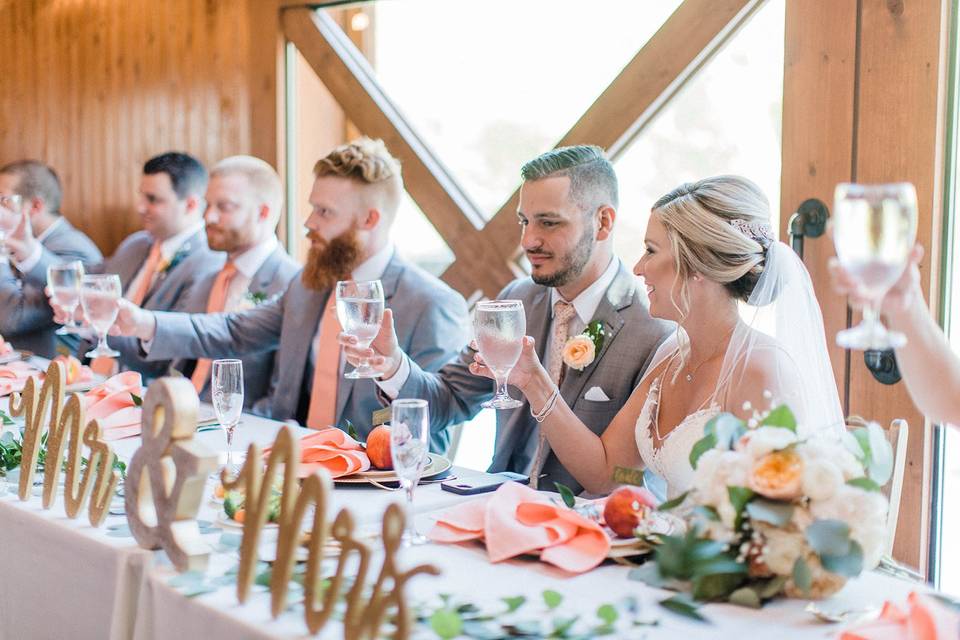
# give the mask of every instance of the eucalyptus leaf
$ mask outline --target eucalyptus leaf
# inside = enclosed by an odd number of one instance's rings
[[[565,505],[569,508],[574,508],[576,504],[576,499],[571,489],[565,485],[558,482],[554,482],[554,485],[557,491],[560,495]]]
[[[870,445],[870,437],[867,429],[863,427],[852,430],[852,434],[860,447],[862,456],[858,456],[868,467],[872,458],[872,453]]]
[[[659,601],[658,604],[669,611],[687,618],[702,622],[708,622],[707,619],[698,612],[698,604],[692,601],[689,597],[684,594],[678,594],[664,600]]]
[[[511,613],[516,611],[525,604],[526,600],[526,596],[515,596],[513,597],[506,597],[501,599],[507,606],[508,608],[506,613]]]
[[[463,621],[460,615],[455,611],[448,609],[437,609],[430,617],[430,625],[432,630],[443,640],[450,640],[460,635],[463,629]]]
[[[553,619],[553,629],[550,635],[554,637],[564,638],[568,637],[570,631],[579,619],[579,615],[568,617],[559,617]]]
[[[761,599],[758,593],[753,588],[747,587],[741,587],[730,594],[728,601],[732,604],[755,609],[761,608]]]
[[[788,576],[775,576],[760,587],[758,594],[763,601],[774,597],[781,592],[788,579]]]
[[[755,495],[753,491],[746,487],[728,486],[727,488],[728,496],[736,514],[735,523],[735,528],[739,530],[742,518],[743,511],[746,505]]]
[[[848,553],[842,556],[824,555],[820,554],[820,561],[824,569],[832,573],[850,578],[860,575],[863,569],[863,560],[864,560],[862,547],[855,540],[850,540],[849,549]]]
[[[503,625],[502,625],[507,634],[514,637],[519,636],[519,637],[528,636],[538,637],[542,636],[542,626],[539,620],[525,620]]]
[[[850,551],[851,542],[849,526],[843,521],[832,519],[822,519],[815,521],[804,530],[805,537],[812,550],[820,556],[845,557]]]
[[[894,463],[892,448],[885,435],[882,428],[876,422],[870,422],[867,427],[868,439],[870,444],[871,458],[868,467],[868,474],[870,478],[882,486],[888,482],[892,474]]]
[[[716,509],[710,506],[699,505],[693,509],[694,513],[709,521],[718,522],[720,521],[720,517]]]
[[[881,486],[876,482],[868,477],[862,477],[858,478],[854,478],[846,482],[847,485],[853,486],[871,492],[881,492]]]
[[[131,393],[131,397],[133,404],[137,407],[141,407],[143,403],[142,399],[139,395]]]
[[[705,601],[726,599],[730,593],[737,589],[745,580],[745,573],[738,574],[732,573],[714,573],[695,578],[692,583],[692,594],[695,599]]]
[[[619,614],[616,608],[610,604],[602,604],[597,610],[596,615],[605,625],[610,626],[614,624],[618,620]]]
[[[708,451],[715,448],[717,444],[717,436],[713,433],[709,433],[695,443],[691,450],[689,457],[689,461],[693,469],[696,469],[700,457]]]
[[[757,498],[746,504],[746,510],[751,519],[767,523],[777,527],[784,527],[789,523],[793,514],[794,508],[793,504],[769,500],[762,498]]]
[[[796,419],[792,411],[785,405],[780,405],[774,409],[761,421],[760,426],[766,426],[786,428],[796,433],[797,427]]]
[[[4,426],[9,426],[15,424],[14,420],[9,416],[6,412],[0,411],[0,422]]]
[[[555,609],[563,602],[563,597],[559,592],[552,590],[545,590],[542,594],[543,600],[548,609],[551,610]]]
[[[795,562],[793,567],[792,574],[793,582],[805,595],[808,594],[812,585],[812,573],[807,563],[802,557],[798,557]]]
[[[746,424],[740,419],[730,413],[721,413],[709,421],[705,428],[705,433],[709,430],[715,434],[719,448],[727,450],[732,449],[741,436],[745,434],[747,430]]]
[[[345,430],[349,436],[355,440],[360,441],[359,435],[355,427],[352,422],[348,419],[344,419],[345,425]]]
[[[657,509],[660,511],[669,511],[675,508],[683,503],[689,494],[691,492],[687,491],[679,495],[674,498],[660,504]]]

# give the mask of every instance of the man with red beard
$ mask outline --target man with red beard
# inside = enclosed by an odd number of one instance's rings
[[[275,234],[283,202],[283,188],[280,177],[269,164],[260,159],[248,156],[234,156],[223,160],[212,168],[206,195],[207,208],[204,215],[208,244],[213,251],[224,252],[226,258],[220,271],[196,283],[176,310],[197,313],[234,312],[252,308],[283,294],[301,267],[280,245]],[[244,407],[251,410],[253,403],[267,395],[274,362],[274,351],[265,351],[243,356],[244,390]],[[202,400],[210,402],[210,383],[211,363],[209,359],[180,359],[173,362],[172,366],[191,379]]]
[[[521,245],[531,265],[531,275],[508,284],[496,298],[523,301],[527,334],[534,338],[536,350],[558,388],[558,395],[544,406],[532,407],[525,400],[521,409],[497,411],[497,433],[490,471],[511,471],[530,475],[533,487],[553,489],[553,482],[561,482],[579,493],[582,488],[551,452],[545,438],[540,437],[539,422],[557,402],[566,402],[595,433],[602,433],[630,396],[659,345],[672,329],[672,324],[650,317],[645,294],[628,268],[613,253],[613,232],[618,203],[618,182],[613,167],[601,149],[592,145],[554,149],[527,163],[521,170],[522,183],[517,214],[521,229]],[[348,358],[368,357],[383,376],[377,383],[387,398],[425,398],[429,401],[432,433],[471,419],[495,392],[491,379],[476,375],[475,346],[468,346],[437,373],[425,372],[406,356],[395,338],[390,315],[385,315],[380,332],[369,349],[357,349],[351,336],[340,336]],[[572,345],[585,330],[593,335],[591,349],[578,354]]]
[[[386,306],[397,311],[396,338],[404,350],[423,370],[435,371],[467,342],[468,314],[464,298],[437,279],[399,257],[389,237],[403,191],[399,164],[380,141],[361,139],[334,150],[314,166],[315,181],[310,197],[312,211],[305,224],[312,245],[302,277],[293,281],[283,296],[248,311],[219,314],[153,313],[123,303],[114,331],[141,339],[149,359],[238,357],[278,348],[268,395],[255,404],[253,411],[277,420],[293,419],[314,429],[344,425],[348,419],[363,437],[370,431],[372,413],[381,407],[371,379],[352,380],[343,377],[344,360],[337,339],[340,329],[336,319],[333,286],[338,280],[381,280]],[[434,451],[444,451],[450,439],[444,431],[430,440]]]

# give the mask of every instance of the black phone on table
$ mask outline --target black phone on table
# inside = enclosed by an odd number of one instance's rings
[[[524,484],[529,484],[529,477],[521,474],[510,472],[500,472],[498,473],[482,473],[463,478],[449,480],[441,483],[441,489],[450,492],[462,495],[474,495],[493,491],[503,484],[512,481]]]

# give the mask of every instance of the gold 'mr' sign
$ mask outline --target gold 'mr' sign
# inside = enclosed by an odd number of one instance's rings
[[[129,464],[125,495],[126,514],[131,532],[141,547],[152,549],[163,548],[178,571],[205,569],[211,548],[202,540],[196,518],[201,502],[205,481],[217,467],[217,456],[192,438],[195,432],[198,398],[192,383],[186,378],[160,378],[150,385],[144,402],[142,424],[142,446],[136,451]]]
[[[301,527],[308,508],[312,506],[314,510],[307,548],[308,552],[304,589],[304,605],[306,624],[311,634],[317,634],[331,618],[343,588],[347,566],[353,555],[357,560],[353,584],[346,594],[347,607],[343,619],[343,637],[347,640],[356,640],[379,637],[379,630],[391,608],[395,613],[396,639],[409,637],[411,620],[404,596],[404,586],[414,576],[420,574],[439,575],[439,570],[431,565],[420,565],[402,572],[397,568],[396,556],[400,546],[405,520],[402,509],[396,505],[390,505],[384,514],[382,536],[384,559],[372,592],[365,601],[364,594],[373,549],[356,537],[353,519],[348,510],[341,510],[330,529],[333,538],[339,545],[336,572],[325,589],[320,573],[328,536],[327,507],[332,488],[329,474],[321,470],[305,478],[298,490],[297,469],[300,459],[299,445],[289,427],[282,427],[273,444],[264,471],[261,448],[254,443],[249,446],[246,460],[238,476],[232,479],[222,474],[224,489],[244,492],[246,505],[237,588],[238,599],[242,604],[248,597],[257,560],[258,541],[266,520],[270,496],[279,467],[283,466],[282,490],[278,520],[279,528],[275,560],[270,581],[272,616],[277,617],[286,607],[286,598],[295,560],[295,552],[301,541]]]
[[[47,411],[50,416],[42,504],[45,509],[50,509],[56,498],[60,473],[66,449],[65,510],[68,518],[76,518],[90,497],[88,517],[90,524],[96,527],[101,525],[107,514],[109,505],[120,476],[113,468],[115,456],[110,446],[103,440],[101,427],[95,419],[84,427],[84,405],[80,396],[73,392],[63,408],[65,369],[61,362],[51,362],[42,385],[38,389],[35,377],[28,379],[22,394],[14,394],[10,403],[10,411],[15,416],[25,415],[19,490],[19,498],[26,501],[30,497]],[[81,480],[81,444],[90,450],[89,459]]]

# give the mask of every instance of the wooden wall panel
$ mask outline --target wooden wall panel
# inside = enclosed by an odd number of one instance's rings
[[[64,213],[108,252],[140,225],[134,210],[134,196],[143,162],[151,156],[170,149],[187,150],[208,164],[232,154],[254,152],[276,165],[279,135],[271,122],[277,111],[263,106],[264,95],[276,101],[275,42],[260,35],[264,13],[276,16],[274,0],[125,0],[20,0],[0,4],[0,39],[5,45],[0,67],[4,89],[0,94],[0,163],[31,156],[54,165],[65,184]],[[259,120],[254,124],[251,94],[257,99]]]

